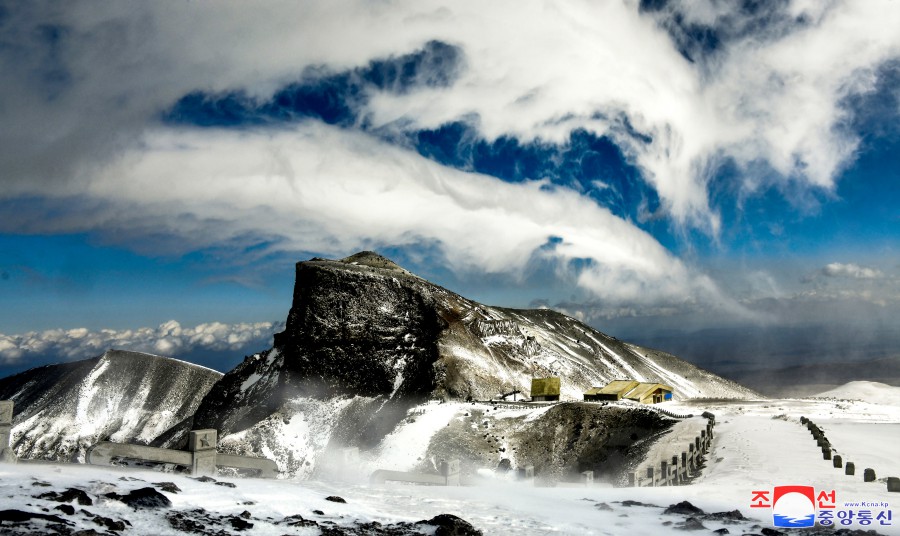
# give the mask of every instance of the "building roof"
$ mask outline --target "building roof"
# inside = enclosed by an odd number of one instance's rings
[[[615,395],[624,394],[631,390],[639,384],[639,382],[632,380],[615,380],[610,382],[604,387],[593,387],[584,393],[588,395],[598,395],[602,394],[607,395]]]
[[[626,398],[639,401],[641,399],[661,388],[662,389],[671,392],[672,388],[664,384],[656,383],[640,383],[626,394],[623,396]]]

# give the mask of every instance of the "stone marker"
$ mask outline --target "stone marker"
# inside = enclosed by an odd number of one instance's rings
[[[216,473],[216,461],[217,431],[214,429],[203,429],[201,430],[192,430],[189,434],[189,450],[192,454],[191,459],[191,473],[195,475],[211,475]]]
[[[589,470],[590,471],[585,471],[581,473],[581,482],[586,486],[590,486],[593,484],[594,476],[594,472]]]
[[[448,461],[441,461],[440,468],[441,474],[446,480],[445,482],[447,486],[460,486],[460,460],[455,459]]]
[[[832,458],[832,452],[830,448],[826,446],[823,446],[822,449],[823,459],[826,460],[831,460]]]
[[[845,465],[845,475],[855,475],[855,466],[854,462],[847,462]]]
[[[535,469],[533,465],[527,465],[524,469],[524,477],[527,479],[534,479],[535,477]]]
[[[0,461],[13,462],[17,461],[13,452],[10,447],[11,443],[11,434],[14,406],[14,402],[10,400],[4,400],[0,402]]]
[[[866,468],[865,470],[864,468],[864,482],[871,482],[876,480],[876,477],[874,469],[870,468]]]
[[[834,455],[833,458],[833,467],[836,468],[841,468],[842,466],[842,457],[839,455]]]
[[[887,490],[890,492],[900,492],[900,478],[894,477],[887,477]]]

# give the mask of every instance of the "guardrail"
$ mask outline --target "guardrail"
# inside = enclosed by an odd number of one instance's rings
[[[170,463],[187,467],[191,474],[214,474],[217,466],[257,471],[262,478],[275,478],[278,473],[277,464],[270,459],[217,453],[217,431],[213,429],[189,431],[189,443],[187,451],[157,448],[142,445],[102,442],[90,447],[86,454],[86,464],[112,466],[116,459],[129,459],[159,463]],[[10,446],[14,402],[10,400],[0,401],[0,461],[17,462],[13,449]]]
[[[688,444],[686,450],[681,451],[680,456],[674,454],[669,461],[661,461],[658,468],[654,465],[628,473],[628,485],[632,487],[649,487],[683,485],[687,484],[700,473],[703,463],[703,457],[707,453],[712,441],[715,422],[715,417],[712,413],[704,412],[703,417],[707,419],[706,428]]]
[[[831,460],[833,468],[840,469],[843,467],[845,475],[851,476],[855,475],[855,463],[850,461],[844,462],[842,456],[833,453],[833,449],[830,441],[825,435],[823,430],[810,419],[802,415],[799,422],[807,428],[821,449],[823,460]],[[900,478],[894,477],[889,477],[886,479],[887,489],[890,492],[900,492]],[[873,482],[877,480],[875,470],[871,468],[865,468],[863,472],[863,478],[864,482]]]
[[[190,430],[188,451],[183,451],[151,447],[140,445],[106,442],[102,442],[89,448],[86,457],[87,464],[112,466],[116,458],[182,465],[188,468],[190,473],[204,475],[214,474],[217,467],[226,467],[258,471],[262,478],[275,478],[278,473],[277,465],[271,459],[217,453],[217,431],[214,429]]]
[[[370,477],[370,484],[375,485],[382,485],[389,481],[446,486],[460,486],[460,461],[457,459],[449,461],[441,461],[440,474],[433,474],[395,471],[389,470],[375,470]]]

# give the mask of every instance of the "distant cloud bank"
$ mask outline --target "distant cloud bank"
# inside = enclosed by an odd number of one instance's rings
[[[182,326],[176,320],[170,320],[155,328],[148,327],[122,330],[103,329],[92,331],[85,328],[67,329],[56,329],[12,335],[0,334],[0,364],[5,365],[17,364],[30,359],[44,360],[49,357],[65,360],[75,360],[97,356],[109,349],[120,349],[138,351],[172,357],[200,351],[220,352],[225,351],[237,351],[257,343],[261,348],[271,344],[272,334],[285,328],[283,322],[265,322],[226,324],[218,322],[203,323],[191,328]]]
[[[877,279],[885,276],[882,271],[873,268],[863,267],[853,263],[845,264],[835,262],[827,265],[822,269],[822,274],[829,277],[843,277],[857,279]]]

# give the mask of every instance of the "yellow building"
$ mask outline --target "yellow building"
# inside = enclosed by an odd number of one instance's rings
[[[547,378],[533,378],[531,388],[531,401],[558,401],[560,397],[561,382],[559,377],[549,377]]]

